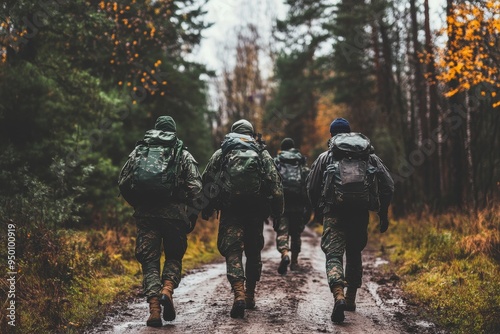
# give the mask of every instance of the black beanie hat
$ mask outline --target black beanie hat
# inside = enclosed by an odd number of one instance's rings
[[[347,133],[351,132],[350,126],[348,121],[346,119],[342,118],[337,118],[331,123],[330,128],[330,132],[332,136],[336,135],[340,133]]]
[[[285,138],[281,143],[281,150],[288,150],[295,147],[295,145],[293,139],[289,138]]]
[[[158,130],[169,132],[176,132],[176,124],[172,117],[170,116],[159,116],[155,124],[155,129]]]

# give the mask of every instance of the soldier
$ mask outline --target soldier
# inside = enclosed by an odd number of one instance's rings
[[[221,148],[215,152],[209,161],[202,177],[204,186],[210,188],[210,193],[218,194],[202,212],[202,217],[207,220],[216,209],[221,211],[221,215],[217,242],[220,253],[225,257],[227,266],[227,277],[234,293],[234,301],[230,314],[231,318],[243,318],[245,309],[251,309],[255,307],[255,293],[256,283],[260,280],[262,267],[261,252],[264,246],[263,227],[264,220],[270,215],[277,219],[283,212],[283,194],[281,180],[271,157],[262,144],[255,141],[253,125],[246,120],[239,120],[232,125],[231,130],[222,143]],[[242,262],[243,250],[246,256],[246,267],[244,271]]]
[[[278,220],[273,222],[273,227],[277,233],[276,238],[277,249],[281,254],[281,261],[277,272],[283,275],[287,273],[287,267],[290,262],[289,252],[291,249],[291,259],[290,270],[298,270],[298,255],[301,250],[301,234],[304,230],[306,224],[309,220],[311,213],[311,209],[307,195],[305,183],[309,170],[306,166],[306,159],[295,147],[294,139],[286,138],[281,143],[281,151],[274,160],[282,177],[283,183],[285,206],[284,215]],[[291,239],[291,247],[289,247],[289,239]]]
[[[357,289],[362,285],[362,262],[361,253],[367,242],[367,227],[369,219],[369,210],[378,211],[380,233],[386,232],[389,224],[388,217],[388,210],[394,189],[394,183],[387,169],[382,162],[373,152],[373,147],[369,144],[369,140],[361,134],[351,133],[349,122],[341,117],[331,123],[330,129],[331,137],[329,142],[330,150],[322,153],[313,164],[307,180],[308,195],[314,208],[321,208],[317,212],[323,212],[323,232],[321,246],[326,256],[326,267],[328,282],[334,297],[335,302],[331,318],[333,322],[340,323],[344,321],[344,310],[352,311],[356,309],[355,299]],[[349,189],[342,188],[342,182],[358,180],[360,187],[365,186],[370,175],[374,176],[369,189],[369,196],[363,196],[365,205],[342,205],[342,201],[354,200],[357,198],[348,196]],[[362,155],[349,154],[349,152],[338,153],[336,143],[341,142],[340,148],[349,147],[349,140],[353,140],[358,153],[367,151],[366,157],[361,159]],[[336,180],[342,180],[332,192],[329,185]],[[343,261],[344,251],[346,255],[346,273],[344,278]],[[333,178],[324,177],[340,169],[340,174],[332,174]],[[346,297],[343,289],[347,285]],[[365,166],[366,168],[359,168],[355,166]]]
[[[201,191],[202,184],[197,162],[185,148],[181,147],[175,154],[180,154],[178,170],[179,184],[172,199],[161,203],[148,204],[144,203],[134,207],[134,215],[137,227],[136,258],[141,263],[143,274],[143,291],[149,304],[150,314],[146,326],[161,327],[162,323],[160,315],[161,311],[160,303],[163,307],[163,320],[172,321],[176,316],[172,296],[174,289],[178,287],[181,278],[182,260],[187,248],[187,234],[194,229],[198,214],[197,210],[193,209],[193,204],[197,199]],[[165,134],[176,135],[176,122],[169,116],[162,116],[157,119],[154,130],[148,131],[146,141],[151,144],[156,140],[160,140]],[[160,277],[160,260],[162,243],[165,259],[163,270]]]

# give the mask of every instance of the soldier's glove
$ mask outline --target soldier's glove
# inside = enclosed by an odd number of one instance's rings
[[[383,233],[387,231],[389,224],[388,216],[387,213],[380,213],[378,214],[380,219],[379,225],[380,233]]]
[[[188,217],[190,224],[189,229],[188,227],[187,233],[191,233],[194,229],[195,228],[198,216],[198,215],[193,214]]]

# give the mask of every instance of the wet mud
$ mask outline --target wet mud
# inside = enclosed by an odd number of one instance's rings
[[[144,298],[137,298],[125,305],[120,306],[101,323],[85,333],[107,333],[111,334],[126,333],[240,333],[344,333],[359,334],[382,333],[447,333],[421,317],[416,306],[409,306],[402,296],[397,275],[384,273],[379,267],[387,262],[375,256],[376,252],[368,247],[363,253],[364,261],[363,287],[358,291],[356,312],[346,312],[344,324],[333,324],[330,319],[334,301],[327,284],[325,270],[325,257],[320,248],[320,237],[307,227],[302,237],[302,251],[299,257],[300,270],[287,272],[283,277],[276,272],[281,258],[275,247],[275,234],[270,225],[265,225],[266,246],[262,254],[263,266],[262,277],[256,288],[256,309],[246,310],[244,319],[232,319],[229,315],[233,297],[225,273],[225,263],[210,264],[189,273],[183,278],[179,287],[174,293],[174,302],[178,317],[172,322],[163,322],[162,328],[150,328],[144,325],[148,315],[148,306]]]

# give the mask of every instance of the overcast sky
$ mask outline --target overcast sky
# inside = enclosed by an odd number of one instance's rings
[[[224,58],[224,50],[225,46],[235,41],[237,28],[245,25],[251,23],[258,25],[260,34],[264,38],[269,38],[271,31],[271,26],[273,19],[277,17],[284,18],[286,14],[286,7],[281,0],[210,0],[206,6],[207,14],[205,19],[209,22],[213,22],[213,26],[203,32],[204,38],[200,46],[195,55],[196,60],[207,65],[209,69],[218,70],[222,67],[222,61]]]
[[[258,25],[260,34],[264,38],[269,38],[271,31],[271,25],[274,18],[284,18],[286,15],[286,6],[282,0],[210,0],[207,4],[205,8],[207,12],[206,18],[208,22],[214,22],[213,26],[203,32],[204,38],[200,46],[194,55],[194,59],[199,62],[206,64],[210,70],[220,70],[225,56],[225,46],[234,42],[236,35],[236,29],[249,23],[253,23]],[[443,6],[446,4],[445,0],[429,0],[430,11],[432,20],[432,28],[436,29],[445,23]],[[418,2],[423,6],[423,1]]]

